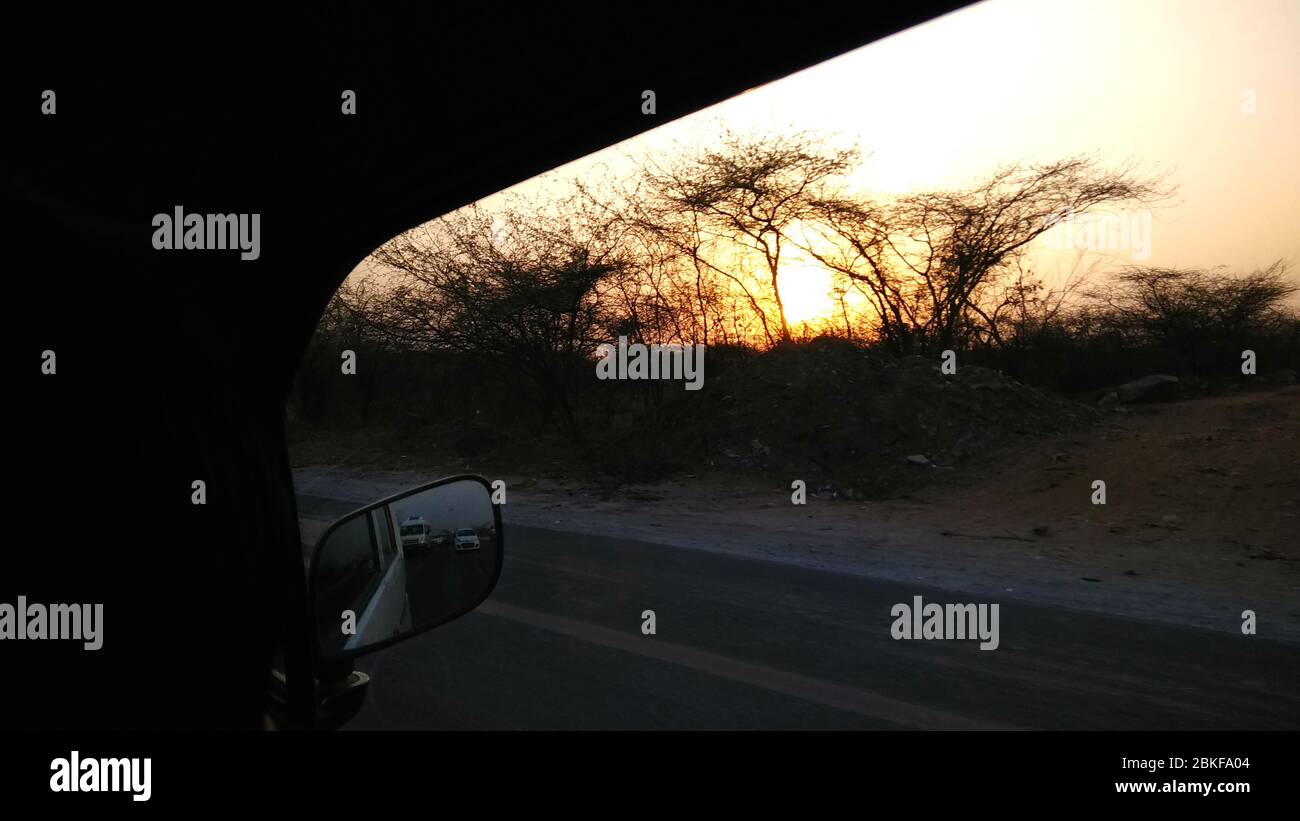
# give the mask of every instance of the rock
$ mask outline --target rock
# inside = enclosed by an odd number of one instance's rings
[[[1130,382],[1118,387],[1116,391],[1121,402],[1129,403],[1174,401],[1181,398],[1181,385],[1179,380],[1176,376],[1161,374],[1152,374]]]
[[[906,456],[906,461],[912,464],[921,465],[928,465],[931,461],[923,455],[917,454]]]

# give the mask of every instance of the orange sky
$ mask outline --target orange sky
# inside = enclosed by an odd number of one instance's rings
[[[836,134],[869,154],[854,182],[867,190],[886,192],[963,183],[986,173],[999,164],[1023,160],[1049,160],[1080,152],[1095,152],[1110,163],[1132,158],[1150,170],[1167,170],[1180,191],[1170,206],[1152,213],[1149,255],[1137,261],[1152,265],[1261,267],[1282,256],[1300,268],[1300,4],[1292,0],[1087,0],[988,0],[756,89],[512,188],[533,195],[602,164],[615,172],[630,167],[624,155],[712,139],[722,124],[734,131],[807,130]],[[1044,250],[1039,260],[1044,270],[1058,270],[1073,253]],[[1121,264],[1134,260],[1134,247],[1110,250]]]
[[[482,201],[490,210],[513,191],[531,197],[564,192],[575,177],[632,171],[632,157],[716,139],[723,127],[735,132],[815,131],[861,148],[866,158],[851,184],[876,195],[965,184],[1008,162],[1049,160],[1090,152],[1109,165],[1137,161],[1143,171],[1164,172],[1179,191],[1167,205],[1146,213],[1121,215],[1138,231],[1126,242],[1091,251],[1083,262],[1103,272],[1127,264],[1255,270],[1282,258],[1291,263],[1290,278],[1300,279],[1300,0],[987,0],[756,89],[519,184]],[[781,280],[790,319],[795,322],[831,314],[829,273],[791,259]],[[1060,230],[1040,239],[1029,262],[1051,284],[1059,284],[1079,260]]]

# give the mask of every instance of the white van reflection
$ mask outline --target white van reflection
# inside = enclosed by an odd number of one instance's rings
[[[421,516],[412,515],[401,523],[400,533],[402,547],[407,550],[416,549],[428,549],[437,543],[437,536],[431,524]]]

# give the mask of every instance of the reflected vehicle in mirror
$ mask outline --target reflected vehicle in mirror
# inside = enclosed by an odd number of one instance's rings
[[[403,547],[407,550],[418,549],[427,549],[433,546],[436,536],[432,527],[427,521],[418,516],[413,516],[401,523],[401,539]]]
[[[374,650],[459,617],[480,603],[493,590],[500,572],[502,555],[500,511],[492,502],[489,483],[479,476],[452,477],[385,499],[334,522],[318,541],[310,567],[310,592],[318,658],[327,664]],[[433,548],[440,543],[455,550]]]
[[[474,529],[470,528],[463,528],[456,531],[455,538],[455,546],[456,550],[474,550],[479,549],[480,545],[478,537]]]

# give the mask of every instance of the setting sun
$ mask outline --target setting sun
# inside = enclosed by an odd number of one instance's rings
[[[833,282],[831,274],[827,269],[813,262],[799,260],[782,264],[779,282],[787,320],[792,325],[813,322],[832,318],[836,310],[836,303],[832,292]]]

